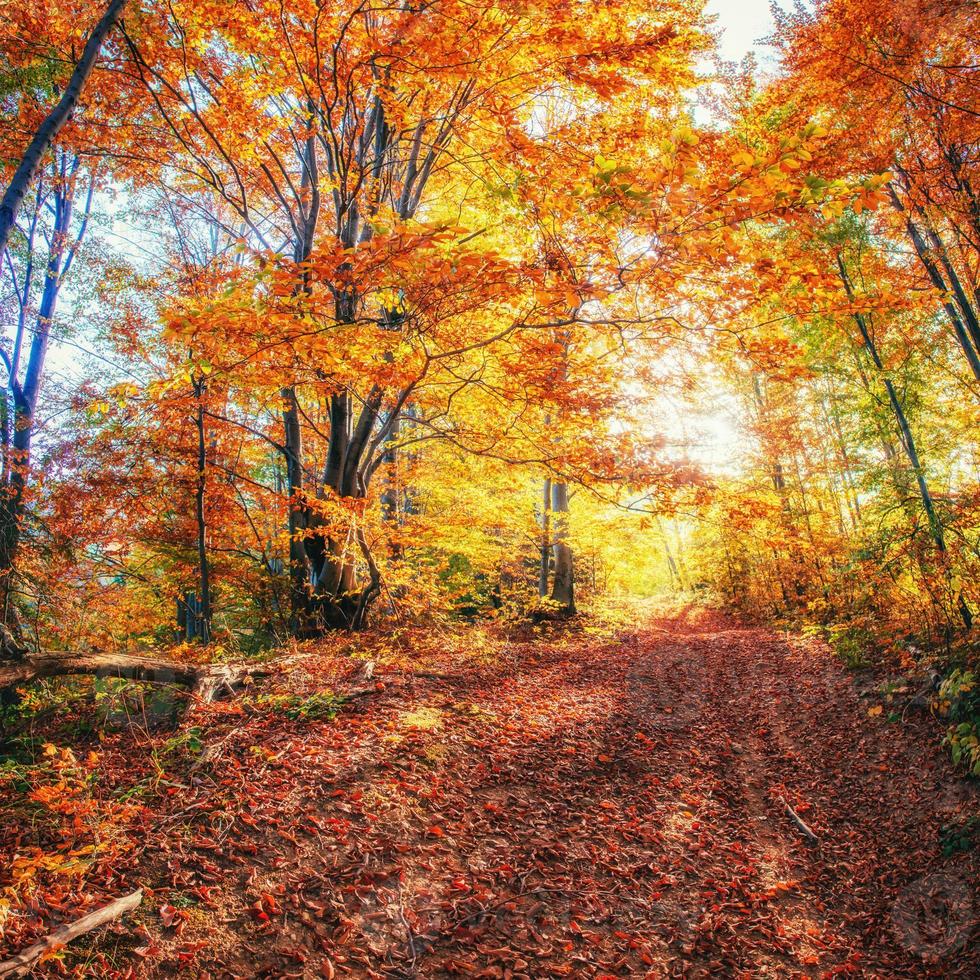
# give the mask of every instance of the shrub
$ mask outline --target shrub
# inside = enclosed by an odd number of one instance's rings
[[[941,684],[935,706],[938,714],[949,722],[944,744],[949,748],[954,765],[961,766],[974,776],[980,776],[980,692],[977,688],[977,677],[972,670],[956,669]]]

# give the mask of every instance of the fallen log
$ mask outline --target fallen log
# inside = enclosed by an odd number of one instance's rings
[[[100,653],[64,652],[45,652],[29,655],[23,660],[13,663],[0,663],[0,691],[46,677],[74,675],[90,675],[156,683],[166,683],[187,686],[198,700],[205,703],[212,701],[222,689],[232,691],[250,678],[269,676],[280,669],[284,661],[278,660],[252,664],[196,664],[142,656]]]
[[[143,892],[141,888],[71,923],[61,926],[39,942],[11,958],[0,963],[0,977],[18,977],[29,973],[33,966],[45,953],[64,946],[73,940],[118,918],[137,907],[142,902]]]

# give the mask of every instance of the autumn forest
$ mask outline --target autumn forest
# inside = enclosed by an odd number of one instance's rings
[[[980,977],[980,263],[980,11],[967,0],[802,0],[771,5],[679,0],[7,0],[0,12],[0,977],[960,977]]]

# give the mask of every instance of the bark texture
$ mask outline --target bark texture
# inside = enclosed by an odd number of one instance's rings
[[[169,683],[190,687],[193,695],[203,702],[211,702],[221,690],[234,690],[250,678],[268,676],[277,672],[284,663],[280,660],[257,664],[191,664],[163,659],[137,656],[69,651],[65,652],[45,652],[29,655],[19,661],[0,664],[0,691],[41,678],[72,675],[91,675],[157,683]]]

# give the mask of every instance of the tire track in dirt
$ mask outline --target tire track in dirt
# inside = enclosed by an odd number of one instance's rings
[[[770,631],[712,627],[710,617],[705,629],[688,636],[692,651],[701,655],[708,681],[705,699],[714,712],[715,751],[721,765],[730,765],[736,779],[720,781],[738,792],[719,819],[741,835],[759,863],[755,879],[763,895],[779,880],[799,883],[765,902],[766,938],[772,948],[776,937],[788,940],[789,958],[768,949],[754,953],[752,975],[835,975],[838,970],[879,977],[980,976],[980,957],[968,942],[977,906],[975,857],[964,868],[940,858],[937,831],[948,810],[940,785],[956,780],[934,744],[900,730],[876,731],[845,672],[823,649],[786,644]],[[781,808],[780,796],[790,801],[822,836],[819,849],[805,843]],[[917,787],[923,773],[930,773],[930,794]],[[933,892],[933,908],[924,908],[926,892]],[[902,922],[917,913],[924,921]]]

